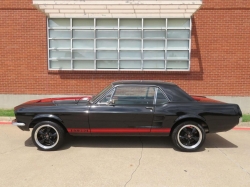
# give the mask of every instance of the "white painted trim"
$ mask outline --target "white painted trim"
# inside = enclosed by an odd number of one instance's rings
[[[115,18],[160,18],[158,17],[165,18],[173,17],[178,18],[186,18],[190,17],[193,13],[199,9],[202,4],[202,0],[144,0],[130,0],[126,1],[116,0],[83,0],[85,1],[77,0],[73,1],[61,0],[33,0],[33,5],[50,17],[57,18]]]
[[[178,5],[197,5],[202,4],[202,0],[129,0],[125,1],[121,0],[83,0],[85,1],[79,0],[37,0],[33,0],[33,4],[44,5],[56,5],[54,4],[61,5],[85,5],[92,4],[90,5],[97,4],[102,4],[121,5],[129,5],[134,4],[138,5],[143,4],[160,4],[167,5],[165,4],[173,5],[171,4]]]

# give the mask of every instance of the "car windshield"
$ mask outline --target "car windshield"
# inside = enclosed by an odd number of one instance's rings
[[[112,85],[110,85],[108,86],[96,95],[94,95],[90,101],[90,103],[93,103],[99,96],[103,95],[106,91],[110,90],[111,87],[112,89]]]

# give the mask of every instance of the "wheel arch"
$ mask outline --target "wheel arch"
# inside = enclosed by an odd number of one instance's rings
[[[63,125],[63,121],[58,117],[54,115],[48,114],[43,114],[41,115],[36,115],[32,120],[29,126],[29,128],[33,128],[36,124],[42,121],[50,121],[56,123],[61,126],[64,130],[66,133],[67,131],[67,130],[65,126]]]
[[[171,129],[170,133],[170,137],[171,136],[174,129],[180,124],[186,121],[193,121],[201,125],[204,129],[207,134],[209,132],[209,128],[206,122],[205,123],[205,119],[199,116],[183,116],[185,117],[180,117],[176,119],[174,124]]]

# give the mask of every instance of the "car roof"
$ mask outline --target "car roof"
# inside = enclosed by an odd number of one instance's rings
[[[161,81],[147,80],[128,80],[124,81],[117,81],[112,83],[113,87],[114,86],[121,84],[136,84],[145,85],[143,84],[148,85],[153,85],[164,86],[168,86],[166,85],[171,86],[176,85],[176,84],[168,82]]]

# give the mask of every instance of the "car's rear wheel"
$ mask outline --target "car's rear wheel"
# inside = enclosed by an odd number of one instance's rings
[[[172,135],[172,140],[175,146],[182,151],[190,152],[198,150],[203,144],[205,141],[206,135],[205,131],[201,125],[193,121],[187,121],[182,123],[181,123],[173,130]]]
[[[48,151],[56,150],[62,145],[65,138],[65,132],[63,128],[59,125],[56,123],[49,121],[43,121],[36,124],[32,131],[32,140],[36,147],[41,150]]]

